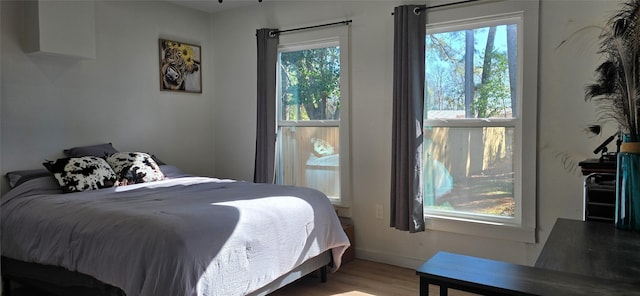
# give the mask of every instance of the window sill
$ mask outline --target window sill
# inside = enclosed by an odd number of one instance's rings
[[[518,225],[513,225],[502,223],[465,219],[461,219],[450,217],[429,215],[425,215],[426,229],[432,230],[449,232],[504,240],[528,243],[536,243],[536,235],[535,228]]]

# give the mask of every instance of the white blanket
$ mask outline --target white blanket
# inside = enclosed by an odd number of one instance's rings
[[[7,193],[1,200],[2,255],[22,261],[61,266],[69,270],[88,274],[103,282],[120,288],[129,296],[183,296],[244,295],[262,287],[309,259],[331,249],[336,269],[340,266],[341,257],[349,242],[331,205],[325,195],[313,189],[241,182],[199,177],[182,177],[155,182],[77,193],[61,194],[52,178],[41,178],[28,181]]]

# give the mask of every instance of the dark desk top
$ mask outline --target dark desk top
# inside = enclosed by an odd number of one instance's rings
[[[635,283],[640,283],[640,233],[616,229],[614,225],[598,222],[573,220],[558,218],[548,239],[535,264],[536,267],[591,276],[606,279]]]

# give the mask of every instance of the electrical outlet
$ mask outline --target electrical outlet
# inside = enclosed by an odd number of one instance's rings
[[[382,205],[376,204],[375,209],[375,215],[376,219],[383,219],[383,209]]]

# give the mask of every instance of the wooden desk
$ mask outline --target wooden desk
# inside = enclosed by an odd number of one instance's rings
[[[542,268],[625,282],[636,284],[640,283],[640,233],[616,229],[614,225],[595,222],[573,220],[558,218],[546,243],[534,266]]]

